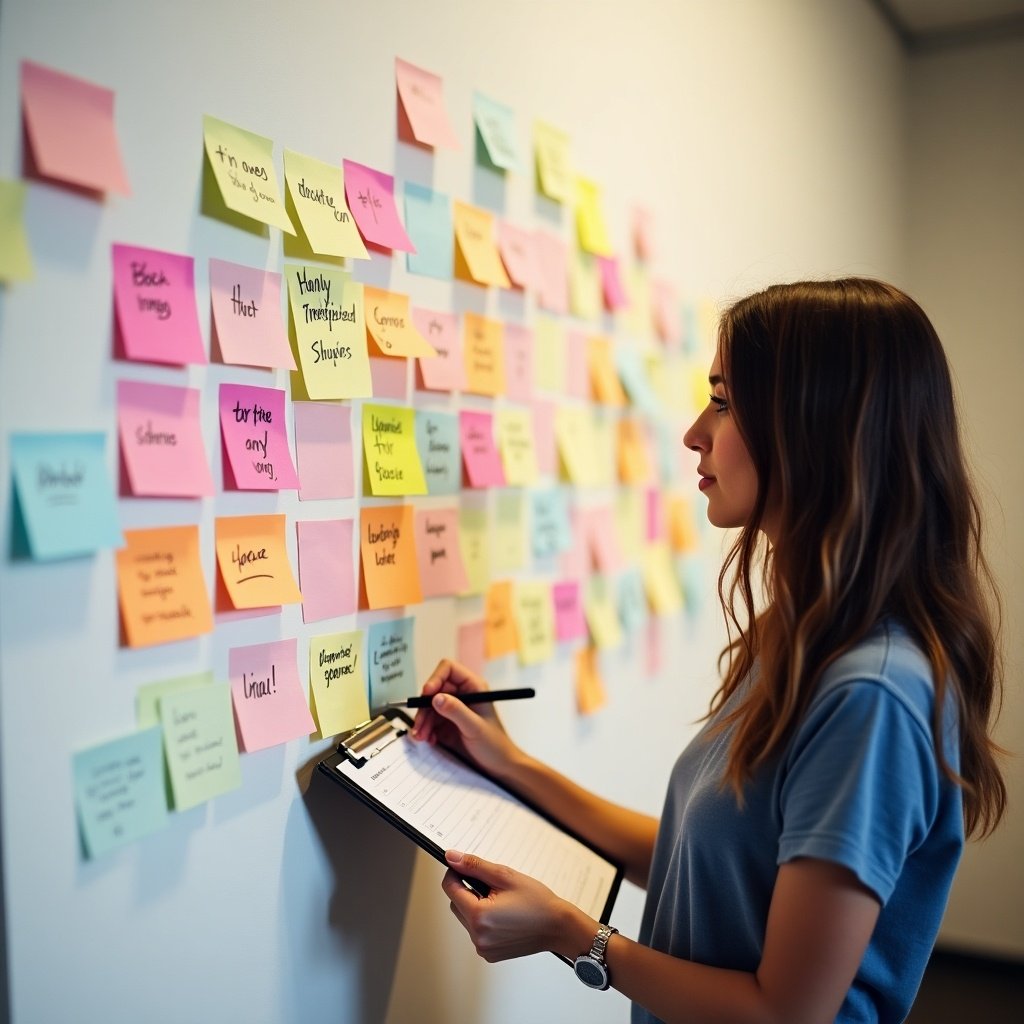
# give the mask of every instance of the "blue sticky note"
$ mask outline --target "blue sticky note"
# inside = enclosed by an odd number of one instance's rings
[[[405,183],[405,228],[417,252],[407,254],[407,269],[412,273],[448,280],[453,277],[454,253],[454,233],[452,215],[448,196],[413,183]]]
[[[572,536],[567,493],[563,488],[553,487],[530,492],[531,502],[531,544],[534,557],[540,559],[549,558],[572,547]]]
[[[683,595],[684,609],[690,619],[697,618],[701,612],[709,586],[704,559],[698,554],[687,553],[677,556],[675,560],[675,570]]]
[[[429,495],[445,495],[458,494],[461,488],[461,455],[458,420],[457,415],[416,409],[415,421],[416,443]]]
[[[167,824],[168,814],[164,780],[162,730],[158,725],[76,753],[73,758],[74,791],[79,822],[86,855],[95,858],[156,831]]]
[[[621,345],[616,348],[615,359],[617,371],[624,388],[631,402],[645,412],[657,415],[660,410],[657,396],[650,382],[650,378],[639,350],[628,345]]]
[[[31,556],[40,561],[90,554],[100,549],[124,546],[124,540],[119,527],[115,496],[104,458],[106,436],[102,433],[72,433],[68,434],[15,434],[10,437],[11,456],[17,501]]]
[[[520,171],[523,166],[515,123],[514,111],[510,108],[478,92],[474,94],[473,115],[477,130],[484,147],[484,154],[493,167],[504,170]]]
[[[407,617],[370,624],[367,634],[367,645],[370,700],[371,707],[378,708],[390,701],[402,699],[417,693],[419,689],[415,673],[414,640],[414,618]]]
[[[646,622],[648,615],[646,594],[640,570],[634,567],[623,572],[619,577],[617,583],[617,605],[620,619],[626,632],[634,632]]]

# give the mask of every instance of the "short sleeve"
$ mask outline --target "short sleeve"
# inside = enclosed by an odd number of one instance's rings
[[[777,863],[781,864],[803,856],[835,862],[849,868],[885,904],[893,891],[907,857],[924,841],[938,810],[939,774],[930,730],[918,711],[904,702],[885,680],[855,679],[833,687],[816,702],[797,733],[787,755],[779,793],[782,826]]]

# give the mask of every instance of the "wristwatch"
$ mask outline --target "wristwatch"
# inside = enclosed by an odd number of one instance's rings
[[[576,976],[586,985],[597,990],[607,990],[610,985],[610,974],[604,959],[608,942],[612,934],[618,933],[618,929],[602,923],[597,932],[590,950],[576,958],[573,965]]]

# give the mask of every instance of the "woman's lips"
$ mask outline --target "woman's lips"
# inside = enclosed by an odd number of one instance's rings
[[[701,476],[698,485],[699,489],[702,491],[711,486],[715,481],[715,477],[707,476]]]

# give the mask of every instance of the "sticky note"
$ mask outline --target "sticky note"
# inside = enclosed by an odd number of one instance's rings
[[[222,360],[229,364],[295,370],[296,364],[288,343],[281,307],[281,274],[213,258],[208,261],[212,311],[217,343]]]
[[[215,540],[218,568],[232,605],[237,609],[261,608],[301,602],[302,597],[291,570],[285,542],[285,514],[251,516],[217,517],[215,521]]]
[[[640,262],[650,262],[654,252],[654,234],[653,215],[651,211],[644,207],[634,207],[631,216],[631,234],[634,254]]]
[[[311,637],[309,644],[309,676],[312,711],[318,737],[332,736],[355,727],[371,719],[363,653],[363,632],[358,630]]]
[[[459,423],[457,415],[426,410],[417,410],[415,419],[416,441],[428,493],[432,495],[446,495],[457,494],[461,490],[462,470],[461,448],[459,437]]]
[[[618,259],[614,257],[596,257],[596,264],[598,268],[601,286],[601,292],[605,309],[611,312],[615,312],[626,307],[628,303],[628,298],[622,280]]]
[[[466,594],[480,594],[484,592],[491,578],[491,565],[488,523],[486,506],[476,503],[471,503],[464,499],[460,507],[460,545],[467,577]]]
[[[581,715],[589,715],[595,713],[607,704],[607,693],[600,673],[597,649],[585,645],[575,655],[575,686],[577,709]]]
[[[671,614],[681,609],[682,599],[679,584],[674,574],[671,557],[667,544],[660,542],[649,545],[643,556],[642,565],[643,579],[649,602],[655,613],[659,615]]]
[[[534,425],[535,448],[537,456],[538,468],[542,476],[555,476],[557,472],[557,448],[555,432],[555,403],[545,400],[536,400],[531,403]]]
[[[35,170],[47,178],[97,192],[114,192],[128,196],[131,192],[123,163],[114,120],[114,91],[77,77],[24,59],[21,63],[21,97],[25,128]]]
[[[506,482],[500,454],[494,442],[493,419],[492,414],[462,409],[459,414],[460,437],[462,456],[469,487],[478,488],[503,486]]]
[[[464,315],[464,364],[466,376],[465,390],[470,393],[494,397],[505,392],[505,373],[503,349],[503,328],[501,322],[467,311]]]
[[[371,356],[370,363],[374,397],[381,399],[390,399],[404,403],[408,397],[408,360],[403,357]]]
[[[435,351],[435,356],[417,359],[416,366],[417,387],[423,390],[451,392],[464,389],[466,380],[464,357],[457,314],[413,307],[412,314],[415,329]]]
[[[565,335],[562,325],[555,319],[541,315],[535,319],[534,365],[535,383],[539,389],[556,394],[564,392],[566,388],[567,357]]]
[[[567,394],[582,399],[589,399],[593,398],[588,362],[588,338],[582,331],[570,329],[565,333],[566,382],[565,389]]]
[[[570,159],[569,140],[568,134],[544,121],[537,120],[534,124],[534,140],[536,180],[537,187],[542,194],[555,201],[564,203],[569,201],[573,194],[573,182]]]
[[[490,528],[490,538],[491,546],[490,567],[493,576],[512,575],[525,566],[527,558],[527,538],[525,520],[526,505],[523,492],[510,489],[499,491],[494,497]]]
[[[360,232],[365,241],[382,248],[408,252],[416,251],[399,218],[394,195],[394,180],[392,176],[349,160],[343,160],[343,166],[346,197]]]
[[[647,600],[642,577],[638,568],[630,567],[620,574],[617,580],[617,605],[619,618],[625,631],[631,633],[641,628],[647,620]]]
[[[8,282],[31,279],[34,272],[24,221],[24,206],[28,188],[23,182],[0,179],[0,281]]]
[[[644,537],[646,541],[657,541],[667,538],[666,523],[666,512],[667,506],[666,497],[658,486],[648,486],[645,491],[646,499],[644,503],[646,511]]]
[[[618,407],[625,404],[625,394],[616,370],[611,339],[600,336],[587,339],[586,354],[590,382],[593,394],[596,400],[601,403]]]
[[[301,265],[287,265],[285,270],[288,283],[290,322],[298,353],[306,396],[314,400],[368,397],[373,393],[365,329],[364,288],[341,270]]]
[[[458,279],[485,286],[508,288],[511,283],[505,271],[497,246],[495,235],[494,216],[489,211],[455,200],[454,205],[455,262],[455,275]]]
[[[647,515],[646,492],[637,487],[622,487],[615,494],[614,524],[612,528],[621,553],[622,561],[639,562],[648,541],[646,534],[646,521]]]
[[[642,421],[632,418],[622,418],[618,425],[618,476],[623,483],[635,485],[652,482],[653,477],[653,468],[648,440]]]
[[[489,162],[494,168],[517,171],[522,169],[522,163],[515,125],[514,110],[479,92],[475,92],[473,98],[473,118]]]
[[[591,576],[587,582],[584,598],[584,613],[591,636],[596,646],[602,648],[612,648],[621,645],[623,638],[622,628],[618,615],[610,580],[600,576]]]
[[[208,686],[214,684],[214,676],[211,670],[201,672],[159,681],[138,687],[136,691],[136,723],[139,730],[160,724],[160,702],[164,697],[202,686]]]
[[[199,552],[199,531],[196,525],[125,531],[125,546],[116,552],[120,608],[128,647],[143,647],[194,637],[212,630],[212,615]]]
[[[668,523],[668,538],[671,549],[680,553],[689,553],[695,551],[698,546],[697,524],[693,506],[689,500],[679,496],[672,496],[668,501],[667,513]]]
[[[283,155],[286,185],[301,228],[312,251],[322,256],[368,259],[368,254],[346,200],[343,173],[340,166],[329,164],[285,148]]]
[[[653,319],[656,335],[666,345],[675,346],[681,339],[681,316],[674,286],[669,281],[662,279],[656,279],[651,282],[651,294],[653,309]]]
[[[485,640],[485,652],[487,659],[494,659],[517,650],[516,622],[513,603],[514,593],[514,584],[510,581],[499,581],[491,584],[487,589],[484,602]]]
[[[164,696],[160,702],[160,714],[164,736],[164,748],[175,810],[181,812],[241,786],[241,772],[232,707],[231,687],[227,684],[218,683]]]
[[[459,512],[456,507],[451,508],[425,509],[417,510],[415,516],[416,547],[422,593],[424,598],[462,594],[468,583],[459,540]]]
[[[523,290],[534,290],[537,282],[537,272],[534,234],[500,219],[498,226],[498,249],[507,274],[513,287]]]
[[[498,410],[496,417],[496,430],[506,485],[514,486],[529,486],[537,481],[539,474],[534,444],[532,412],[528,409],[505,407]]]
[[[102,548],[120,547],[123,543],[113,490],[105,463],[104,450],[107,439],[103,433],[48,433],[44,434],[11,434],[10,451],[17,503],[16,513],[21,515],[30,554],[35,560],[49,560],[90,554]]]
[[[595,406],[592,411],[592,422],[595,451],[594,467],[597,472],[593,482],[598,486],[610,486],[615,483],[616,461],[616,436],[617,419],[600,406]]]
[[[372,707],[379,707],[388,702],[413,695],[420,689],[415,670],[414,629],[415,620],[410,616],[371,624],[367,633],[367,646],[370,701]]]
[[[657,415],[660,408],[659,400],[651,384],[646,363],[639,349],[629,343],[615,347],[615,364],[619,379],[631,403],[647,415]]]
[[[558,642],[565,642],[582,638],[586,636],[586,627],[581,598],[581,588],[578,580],[563,580],[552,584],[551,595],[555,624],[555,635]]]
[[[555,419],[556,437],[559,455],[569,481],[580,486],[590,486],[594,484],[598,476],[593,425],[589,411],[583,406],[565,406],[557,407]]]
[[[576,226],[580,247],[586,252],[596,256],[610,256],[612,251],[601,203],[601,190],[599,185],[589,178],[576,177]]]
[[[364,294],[366,330],[382,356],[433,357],[436,353],[417,330],[412,318],[408,295],[365,286]]]
[[[360,544],[362,581],[365,607],[372,609],[419,603],[422,599],[415,544],[413,507],[408,505],[384,505],[362,508],[360,514]]]
[[[292,402],[297,466],[300,479],[299,500],[318,500],[353,497],[354,492],[352,443],[351,434],[351,406],[322,402]]]
[[[203,122],[205,152],[225,204],[230,210],[295,236],[295,229],[285,209],[273,161],[273,142],[269,139],[205,114]]]
[[[537,230],[534,235],[534,248],[536,263],[536,271],[537,301],[540,308],[554,314],[563,315],[567,313],[569,308],[569,286],[567,250],[565,244],[554,234],[545,230]]]
[[[86,856],[92,860],[155,832],[167,825],[168,818],[164,779],[161,727],[154,726],[73,754],[72,762],[76,810]]]
[[[228,655],[232,697],[243,749],[247,752],[259,750],[310,734],[315,728],[304,691],[297,674],[297,639],[291,638],[269,643],[231,648]]]
[[[517,583],[514,595],[517,639],[520,662],[525,665],[537,664],[550,659],[553,655],[556,642],[554,616],[549,583],[537,581]]]
[[[427,488],[416,444],[415,413],[412,408],[365,403],[362,408],[362,434],[365,462],[365,480],[368,485],[368,493],[378,496],[394,496],[410,494],[427,494]]]
[[[298,480],[291,457],[285,425],[285,392],[281,390],[236,384],[222,383],[219,392],[220,416],[223,446],[226,453],[225,480],[236,490],[277,490],[298,488]]]
[[[485,670],[485,623],[482,618],[471,622],[461,623],[456,628],[456,657],[460,664],[479,675],[483,674]]]
[[[207,360],[200,332],[195,294],[193,257],[114,243],[112,250],[115,306],[119,345],[129,360],[181,365],[190,363],[205,364]]]
[[[188,497],[210,496],[214,493],[213,480],[208,466],[201,432],[198,390],[136,381],[118,380],[117,385],[118,420],[120,445],[131,493],[137,496]]]
[[[595,257],[578,249],[573,249],[568,265],[570,304],[572,314],[578,318],[588,320],[597,320],[601,314],[603,306],[600,273]]]
[[[454,266],[454,250],[455,246],[450,202],[447,195],[407,181],[404,192],[405,226],[416,251],[407,253],[406,260],[407,269],[412,273],[447,280],[452,278]]]
[[[624,560],[611,507],[607,505],[589,507],[581,514],[594,567],[604,573],[612,573],[622,568]]]
[[[296,522],[298,553],[299,581],[302,595],[302,613],[304,622],[312,622],[354,613],[356,609],[355,582],[352,541],[353,523],[352,519],[333,519]]]
[[[626,271],[625,282],[628,298],[628,304],[622,312],[621,318],[628,332],[636,339],[643,340],[650,338],[653,325],[650,282],[646,268],[639,264],[633,264]]]
[[[570,547],[572,539],[568,507],[568,498],[564,488],[552,487],[545,489],[534,489],[530,490],[531,508],[531,547],[534,557],[540,559],[550,558]]]
[[[534,340],[533,331],[524,325],[506,322],[503,329],[503,345],[505,360],[505,396],[514,401],[528,402],[533,396],[534,367],[533,362]]]
[[[395,62],[395,71],[398,102],[398,137],[404,141],[417,143],[423,146],[459,149],[459,144],[444,104],[442,79],[437,75],[396,57]]]

